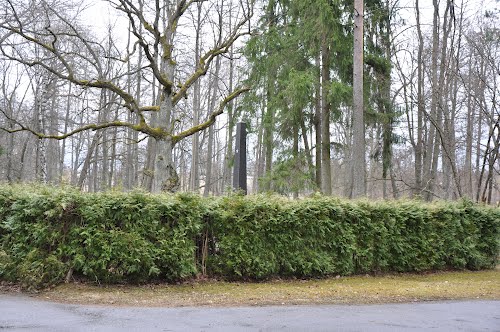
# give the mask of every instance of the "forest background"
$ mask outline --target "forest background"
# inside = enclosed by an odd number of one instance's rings
[[[361,178],[368,198],[420,197],[426,200],[463,198],[495,204],[500,200],[500,113],[498,100],[500,71],[500,13],[497,1],[452,1],[364,0],[363,130],[354,130],[353,81],[354,35],[356,13],[352,0],[213,0],[116,1],[0,0],[0,70],[2,74],[0,104],[0,180],[10,183],[35,181],[74,185],[86,191],[129,190],[139,187],[152,191],[189,191],[218,196],[231,190],[235,124],[241,120],[248,124],[249,192],[272,192],[297,197],[319,191],[326,195],[354,197],[353,184]],[[365,144],[362,159],[353,154],[355,134],[361,134]],[[352,166],[363,164],[361,171]]]

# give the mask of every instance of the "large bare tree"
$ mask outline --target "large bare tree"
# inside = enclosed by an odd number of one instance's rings
[[[173,162],[173,147],[182,140],[211,126],[219,115],[223,113],[225,106],[249,88],[238,87],[231,91],[219,101],[219,106],[200,123],[186,124],[185,117],[174,112],[180,101],[188,97],[188,92],[207,72],[214,60],[228,52],[233,44],[243,36],[250,33],[249,22],[253,14],[253,0],[234,1],[227,5],[239,7],[239,15],[230,26],[225,26],[223,36],[200,53],[194,70],[180,77],[176,68],[176,56],[179,30],[186,13],[193,6],[212,6],[211,2],[200,0],[167,0],[159,1],[128,0],[106,1],[110,6],[127,20],[134,39],[134,46],[130,52],[124,51],[121,57],[112,57],[81,22],[85,18],[73,3],[40,0],[28,2],[11,0],[2,0],[3,16],[0,22],[0,50],[4,59],[48,73],[55,78],[86,89],[103,90],[119,97],[119,106],[134,116],[127,121],[108,116],[101,116],[70,131],[59,133],[48,133],[26,123],[10,113],[3,111],[4,115],[9,121],[9,126],[4,126],[3,130],[12,133],[23,131],[30,132],[39,138],[62,140],[85,131],[117,127],[127,128],[155,140],[156,150],[152,191],[174,191],[179,187],[178,178]],[[160,88],[159,96],[153,103],[143,104],[145,99],[128,91],[123,77],[140,73]],[[136,66],[131,71],[117,71],[110,73],[104,72],[105,63],[110,61],[122,64],[137,58],[139,54],[144,60],[140,66]],[[120,48],[118,42],[113,47]]]

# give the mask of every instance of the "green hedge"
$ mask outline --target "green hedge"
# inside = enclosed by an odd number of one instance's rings
[[[177,280],[191,277],[198,271],[194,254],[196,247],[195,239],[202,229],[203,204],[200,198],[194,195],[158,196],[141,193],[113,193],[83,194],[71,188],[60,189],[43,187],[0,187],[0,278],[19,282],[27,288],[37,288],[59,283],[71,272],[97,282],[140,282],[154,279]]]
[[[320,196],[296,201],[274,196],[231,196],[220,198],[202,198],[193,194],[153,195],[141,192],[123,193],[110,192],[93,194],[81,193],[71,188],[0,186],[0,279],[17,282],[30,290],[63,282],[70,274],[101,283],[128,282],[145,282],[155,280],[175,281],[190,278],[203,271],[210,276],[231,279],[263,279],[273,277],[316,277],[387,271],[416,271],[446,269],[479,269],[495,267],[498,258],[500,230],[500,210],[466,202],[425,204],[413,201],[377,202],[359,201],[355,202]]]
[[[237,278],[248,277],[257,279],[278,276],[316,277],[334,274],[342,275],[386,271],[402,272],[447,269],[477,269],[490,268],[496,266],[499,250],[500,210],[473,204],[469,202],[425,204],[413,201],[379,202],[369,203],[364,201],[352,202],[323,197],[292,201],[274,197],[251,196],[247,197],[227,197],[220,200],[221,209],[214,227],[218,250],[212,259],[211,266],[214,274]]]

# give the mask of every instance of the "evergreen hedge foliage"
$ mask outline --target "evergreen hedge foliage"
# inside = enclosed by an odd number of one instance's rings
[[[67,188],[12,186],[0,186],[0,279],[17,282],[30,290],[62,283],[70,274],[101,283],[130,282],[144,282],[156,280],[176,281],[188,279],[203,271],[210,276],[231,279],[263,279],[273,277],[321,277],[331,275],[398,271],[402,272],[447,269],[481,269],[494,267],[498,261],[500,230],[500,210],[467,202],[425,204],[417,201],[397,201],[385,202],[351,201],[319,196],[296,201],[267,195],[203,198],[193,194],[153,195],[142,192],[123,193],[113,192],[90,194]]]

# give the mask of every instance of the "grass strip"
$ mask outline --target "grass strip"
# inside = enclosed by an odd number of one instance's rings
[[[325,304],[367,304],[446,300],[483,299],[500,300],[500,268],[495,270],[479,271],[444,272],[424,274],[397,274],[378,276],[356,276],[314,280],[276,280],[259,283],[225,282],[221,281],[192,281],[176,285],[160,284],[150,284],[138,286],[125,285],[99,286],[91,284],[74,283],[66,284],[38,293],[36,297],[51,301],[81,304],[153,307],[210,306],[247,306]]]

